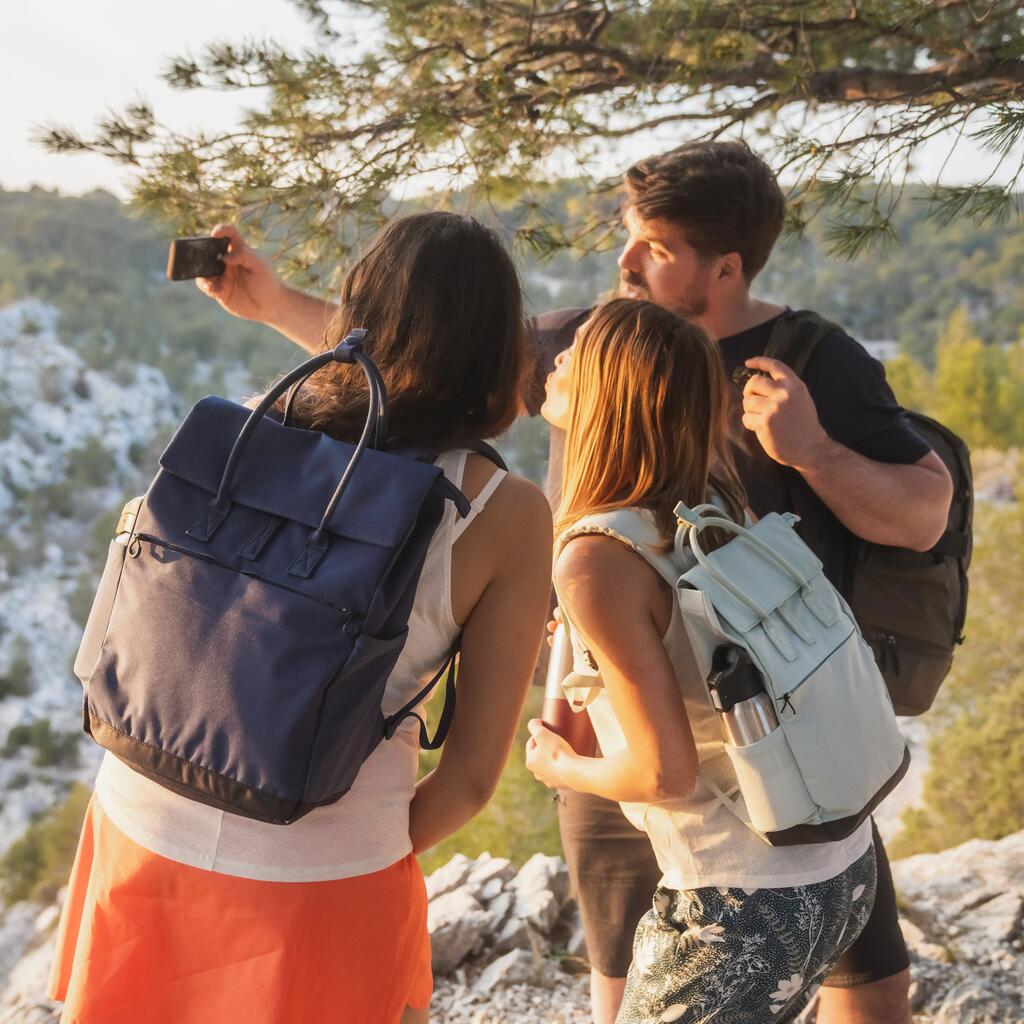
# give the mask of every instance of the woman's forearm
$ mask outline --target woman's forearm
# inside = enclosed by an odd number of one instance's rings
[[[414,854],[424,852],[457,831],[483,809],[491,794],[468,784],[463,780],[446,782],[445,776],[436,769],[418,782],[415,795],[410,805],[409,828]]]
[[[668,777],[652,767],[643,765],[626,749],[604,757],[585,757],[574,754],[566,755],[564,765],[559,765],[558,772],[566,787],[578,791],[594,794],[616,802],[650,802],[685,797],[692,791],[694,780]]]

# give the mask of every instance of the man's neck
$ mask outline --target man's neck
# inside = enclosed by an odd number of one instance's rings
[[[754,298],[746,295],[741,301],[727,305],[721,309],[708,310],[699,319],[699,323],[712,338],[719,340],[730,337],[760,325],[782,313],[786,307]]]

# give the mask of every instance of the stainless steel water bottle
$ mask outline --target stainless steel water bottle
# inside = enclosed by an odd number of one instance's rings
[[[724,738],[733,746],[747,746],[765,737],[778,728],[779,724],[771,697],[766,691],[761,674],[745,649],[732,645],[724,645],[717,648],[713,656],[711,673],[708,679],[708,685],[713,705],[717,711]]]
[[[584,711],[573,711],[561,685],[573,669],[573,653],[570,638],[564,625],[559,623],[553,635],[546,675],[545,694],[541,717],[546,725],[565,739],[578,755],[593,756],[596,749],[596,737],[588,714]]]

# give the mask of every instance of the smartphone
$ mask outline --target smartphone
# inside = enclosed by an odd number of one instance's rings
[[[765,371],[745,366],[741,364],[735,368],[731,376],[732,381],[737,384],[743,386],[754,376],[759,374],[769,376]]]
[[[222,256],[228,251],[229,241],[226,237],[195,236],[173,239],[170,244],[167,267],[167,277],[171,280],[185,280],[200,277],[216,277],[223,274],[225,267]]]

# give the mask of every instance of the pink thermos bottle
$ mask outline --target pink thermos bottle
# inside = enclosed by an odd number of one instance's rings
[[[555,732],[562,736],[580,756],[594,756],[596,751],[596,737],[588,714],[584,711],[573,711],[562,689],[562,681],[572,672],[573,658],[571,643],[564,625],[559,623],[554,633],[547,670],[544,702],[541,716],[544,723]]]

